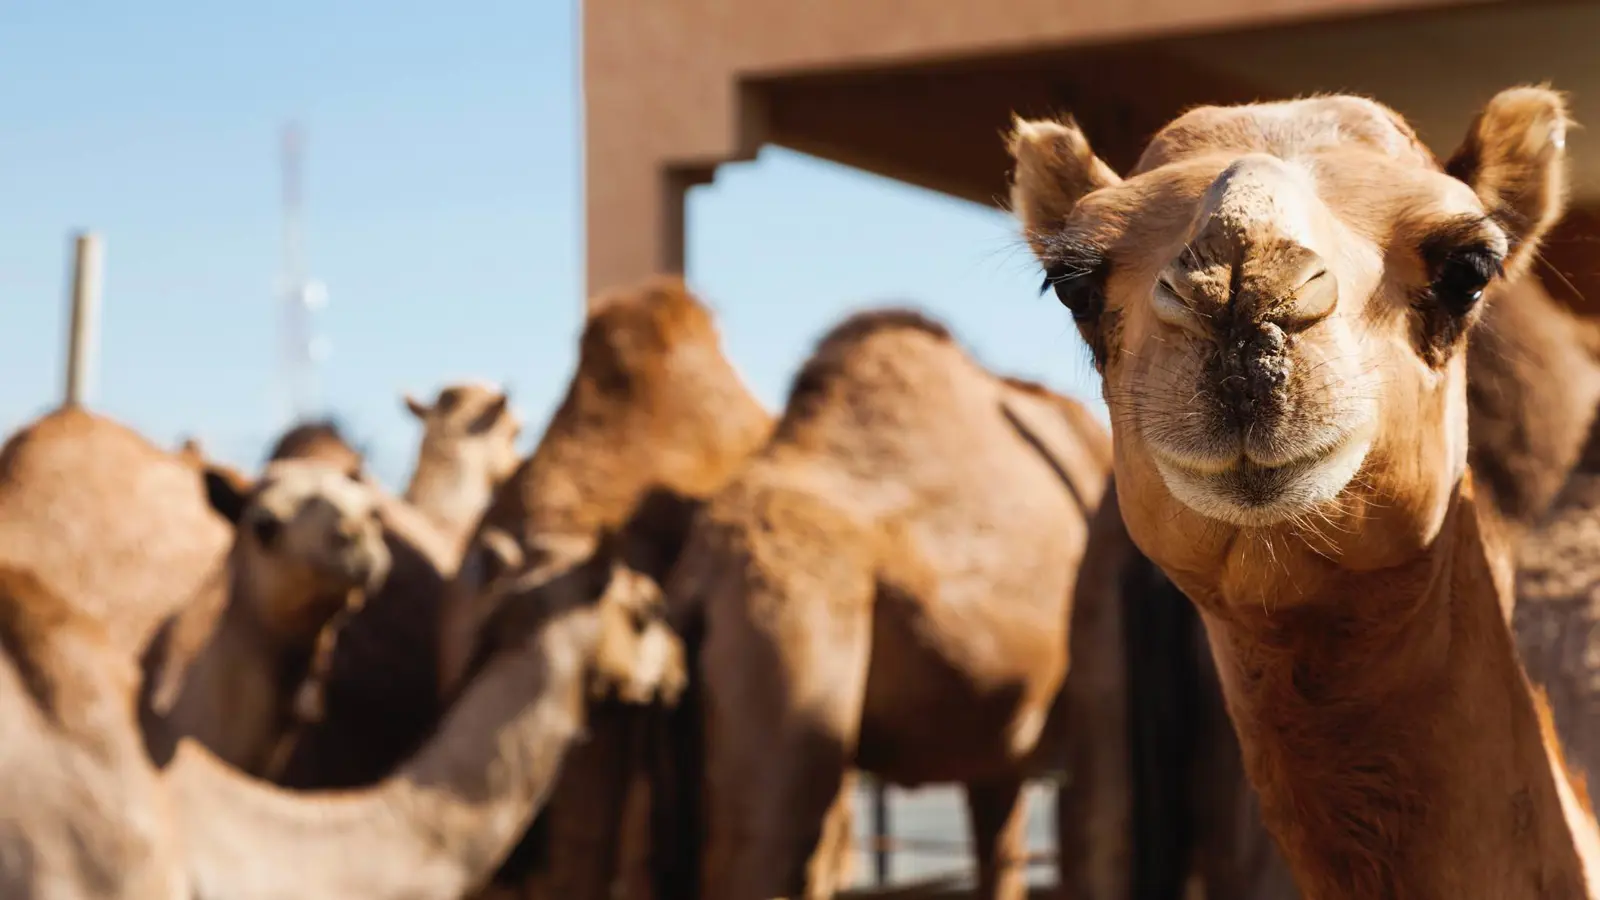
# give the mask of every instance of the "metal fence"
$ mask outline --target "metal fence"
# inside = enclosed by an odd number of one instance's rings
[[[858,783],[855,799],[857,875],[853,893],[868,896],[906,888],[936,886],[958,892],[971,886],[975,868],[964,796],[959,786],[942,785],[910,790],[884,785],[864,775]],[[1054,782],[1040,781],[1029,784],[1027,825],[1029,881],[1036,889],[1055,885]]]

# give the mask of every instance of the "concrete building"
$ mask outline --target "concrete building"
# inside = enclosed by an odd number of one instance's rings
[[[1085,127],[1101,156],[1114,166],[1129,166],[1149,134],[1188,105],[1286,97],[1316,91],[1357,91],[1391,104],[1410,119],[1437,153],[1447,154],[1464,133],[1473,111],[1500,87],[1543,80],[1571,93],[1578,122],[1600,122],[1600,69],[1592,61],[1600,26],[1600,3],[1550,0],[807,0],[583,0],[587,283],[590,293],[658,271],[682,271],[685,191],[712,180],[720,163],[750,159],[764,143],[787,147],[991,206],[1005,195],[1008,162],[1000,138],[1012,115],[1071,111]],[[1572,137],[1577,209],[1546,249],[1546,280],[1556,294],[1576,304],[1585,295],[1600,299],[1600,200],[1600,144],[1580,130]]]

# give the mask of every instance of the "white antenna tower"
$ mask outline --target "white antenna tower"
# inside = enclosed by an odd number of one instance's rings
[[[303,235],[301,225],[301,162],[303,133],[297,124],[291,123],[284,128],[282,150],[283,199],[283,268],[280,287],[282,302],[280,373],[285,391],[286,421],[292,421],[314,415],[321,407],[317,371],[318,364],[328,356],[328,343],[313,330],[312,314],[327,303],[327,290],[323,284],[307,276],[303,258]]]

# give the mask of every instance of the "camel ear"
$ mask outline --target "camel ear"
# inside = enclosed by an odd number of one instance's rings
[[[403,401],[406,407],[413,416],[420,420],[425,420],[431,410],[429,406],[416,399],[407,391],[403,396]]]
[[[1059,121],[1014,119],[1013,129],[1008,139],[1008,147],[1015,164],[1011,193],[1011,206],[1031,244],[1039,251],[1041,238],[1061,229],[1078,202],[1092,191],[1118,184],[1121,180],[1113,170],[1096,156],[1076,123],[1070,117]]]
[[[1565,148],[1567,133],[1572,124],[1563,95],[1545,87],[1518,87],[1499,92],[1475,118],[1464,141],[1445,165],[1448,173],[1471,186],[1483,204],[1511,238],[1511,252],[1506,262],[1507,274],[1527,263],[1538,243],[1565,213],[1568,175]]]
[[[237,526],[248,503],[248,491],[228,473],[214,466],[209,466],[204,469],[203,475],[208,501],[212,508],[227,521]]]

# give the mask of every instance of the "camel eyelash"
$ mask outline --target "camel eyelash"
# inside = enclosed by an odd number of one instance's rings
[[[1105,267],[1103,262],[1090,262],[1083,260],[1058,262],[1046,268],[1044,281],[1040,289],[1041,294],[1053,289],[1060,303],[1069,310],[1075,322],[1081,325],[1093,323],[1100,316],[1104,306],[1103,294]]]

